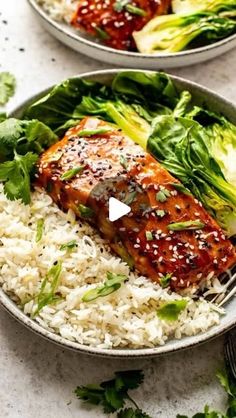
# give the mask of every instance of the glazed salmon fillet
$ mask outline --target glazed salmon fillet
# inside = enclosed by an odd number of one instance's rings
[[[213,274],[217,276],[235,263],[236,257],[234,248],[214,219],[206,211],[198,201],[148,153],[117,129],[107,123],[96,118],[89,117],[84,119],[75,127],[69,129],[64,138],[52,146],[42,154],[38,164],[37,185],[45,188],[55,202],[64,210],[72,209],[79,218],[85,219],[96,228],[109,243],[112,249],[142,274],[157,282],[162,281],[168,273],[170,287],[175,290],[186,288],[192,285],[196,286],[206,277]],[[109,213],[108,202],[112,196],[131,206],[131,212],[113,223],[108,220]]]
[[[141,30],[146,23],[155,16],[159,15],[166,14],[170,8],[171,0],[138,0],[127,2],[120,0],[83,0],[78,3],[78,8],[72,20],[71,24],[79,29],[99,38],[108,46],[118,49],[127,50],[135,50],[136,48],[132,33],[135,31]]]

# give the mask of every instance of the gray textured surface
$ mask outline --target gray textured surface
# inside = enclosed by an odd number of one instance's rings
[[[222,338],[192,350],[151,360],[132,361],[96,359],[65,351],[41,339],[24,328],[1,310],[0,314],[0,339],[1,343],[0,356],[0,417],[49,418],[60,418],[69,417],[92,418],[105,416],[96,409],[88,409],[76,400],[72,392],[77,385],[109,378],[113,371],[132,368],[144,368],[146,377],[145,384],[133,395],[154,418],[175,418],[177,413],[191,414],[202,409],[205,402],[218,408],[223,408],[226,400],[224,393],[219,386],[215,378],[215,371],[222,366]],[[10,102],[9,109],[30,95],[68,76],[90,70],[105,68],[108,66],[85,58],[63,46],[42,30],[24,0],[0,0],[0,70],[10,70],[16,75],[18,83],[17,95]],[[174,73],[201,83],[235,101],[235,90],[236,50],[205,64],[176,71]]]

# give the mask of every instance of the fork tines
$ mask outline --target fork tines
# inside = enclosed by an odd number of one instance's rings
[[[226,335],[224,350],[224,352],[226,363],[229,368],[234,379],[236,379],[236,328],[233,329],[235,330],[233,330]]]

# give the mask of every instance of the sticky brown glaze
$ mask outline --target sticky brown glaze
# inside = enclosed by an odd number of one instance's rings
[[[138,0],[127,2],[127,4],[138,7],[144,11],[145,16],[141,16],[127,11],[125,5],[121,11],[117,11],[117,5],[121,0],[83,0],[78,3],[78,8],[72,20],[72,25],[98,38],[107,45],[116,49],[127,50],[135,50],[136,48],[132,33],[135,31],[141,30],[148,21],[155,16],[167,13],[171,2],[170,0]]]
[[[42,155],[38,165],[37,185],[44,187],[56,203],[65,210],[72,209],[78,216],[86,219],[99,230],[102,236],[108,240],[112,249],[119,255],[130,262],[143,274],[158,282],[164,274],[171,273],[171,288],[177,290],[198,283],[212,272],[217,276],[235,263],[236,259],[234,248],[221,229],[197,200],[193,197],[177,190],[175,185],[181,184],[174,178],[149,154],[118,130],[111,126],[111,131],[104,134],[79,137],[81,130],[103,127],[109,124],[95,118],[84,118],[80,124],[68,131],[63,139],[51,147]],[[112,196],[126,203],[131,200],[130,204],[132,211],[127,215],[112,223],[108,220],[108,199]],[[205,224],[201,229],[193,230],[170,231],[167,226],[172,223],[190,221],[199,220]],[[77,166],[83,166],[83,170],[71,179],[66,181],[61,179],[62,174]],[[157,193],[164,190],[169,195],[164,202],[158,200]],[[81,204],[93,210],[88,215],[81,212]]]

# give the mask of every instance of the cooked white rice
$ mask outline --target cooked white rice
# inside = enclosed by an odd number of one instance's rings
[[[88,225],[75,220],[74,214],[70,211],[66,214],[57,207],[46,193],[40,190],[33,192],[31,204],[26,206],[19,201],[10,201],[4,195],[0,185],[0,282],[4,291],[8,293],[22,308],[26,314],[32,315],[37,308],[36,297],[39,292],[42,280],[55,261],[61,260],[63,269],[57,293],[61,296],[62,300],[52,305],[45,306],[34,319],[45,328],[49,329],[72,341],[92,346],[107,348],[118,347],[130,347],[134,348],[151,347],[164,344],[169,338],[180,338],[185,335],[193,335],[206,330],[219,322],[221,312],[205,300],[193,301],[190,297],[187,307],[175,322],[164,321],[158,318],[156,310],[161,303],[175,299],[181,299],[181,296],[163,289],[146,278],[130,272],[126,264],[111,253],[105,241]],[[108,271],[127,275],[129,279],[119,290],[110,295],[88,303],[82,302],[82,297],[86,291],[104,282]],[[36,244],[35,239],[38,219],[44,219],[45,223],[42,240]],[[71,251],[61,251],[59,246],[75,239],[79,246]]]
[[[37,2],[54,20],[61,21],[70,22],[74,12],[76,11],[79,1],[80,0],[37,0]]]

